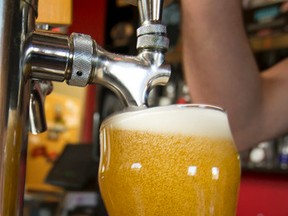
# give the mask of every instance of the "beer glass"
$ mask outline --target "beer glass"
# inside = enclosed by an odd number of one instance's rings
[[[124,112],[113,116],[104,121],[100,129],[101,145],[101,158],[99,170],[99,181],[101,192],[105,205],[110,216],[186,216],[190,215],[197,216],[205,216],[209,215],[228,216],[235,215],[240,174],[240,165],[239,158],[230,130],[226,113],[218,107],[204,105],[173,105],[169,106],[145,109],[138,111]]]

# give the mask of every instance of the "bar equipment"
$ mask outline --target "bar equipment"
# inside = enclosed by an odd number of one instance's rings
[[[138,56],[127,56],[110,53],[102,48],[88,35],[74,33],[69,37],[65,35],[35,30],[35,19],[37,15],[38,0],[0,0],[0,40],[1,45],[0,54],[0,135],[1,139],[0,144],[0,216],[13,215],[21,215],[24,186],[26,149],[28,129],[33,133],[43,132],[46,128],[44,109],[45,96],[53,90],[50,81],[67,82],[67,84],[83,87],[89,84],[100,84],[109,88],[123,100],[126,106],[133,107],[146,107],[148,92],[156,85],[163,85],[167,83],[170,75],[170,66],[165,63],[165,53],[168,49],[169,41],[166,36],[165,26],[161,24],[161,13],[163,1],[159,0],[138,0],[141,24],[137,31],[137,42]]]

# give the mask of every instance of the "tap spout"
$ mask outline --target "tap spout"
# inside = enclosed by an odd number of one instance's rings
[[[97,52],[94,59],[95,63],[95,66],[93,70],[91,83],[99,83],[109,88],[121,98],[122,98],[127,106],[143,106],[147,105],[147,98],[150,90],[157,85],[166,85],[170,76],[170,66],[164,63],[164,54],[161,52],[152,52],[148,50],[143,50],[136,56],[128,56],[111,53],[106,51],[100,47],[96,47]]]

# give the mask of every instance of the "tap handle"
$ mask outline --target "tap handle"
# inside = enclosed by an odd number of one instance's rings
[[[161,23],[162,14],[163,4],[163,0],[138,0],[138,7],[141,21],[142,25],[146,23]]]

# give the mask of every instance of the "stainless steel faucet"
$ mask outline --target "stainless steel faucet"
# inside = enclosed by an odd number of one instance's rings
[[[137,31],[137,42],[138,56],[127,56],[111,53],[103,49],[88,35],[73,33],[71,37],[48,34],[41,32],[33,32],[27,42],[26,51],[26,65],[30,65],[30,75],[32,79],[40,79],[58,81],[62,81],[66,80],[69,85],[84,86],[99,83],[109,88],[122,98],[124,102],[127,106],[142,106],[146,104],[148,92],[156,85],[163,85],[167,83],[170,75],[170,67],[164,61],[164,55],[167,50],[170,42],[166,36],[166,27],[161,24],[161,8],[162,2],[158,0],[139,0],[139,10],[142,24]],[[47,61],[50,61],[48,65]]]
[[[138,56],[128,56],[111,53],[102,48],[88,35],[73,33],[70,37],[61,35],[48,33],[37,31],[32,32],[27,40],[24,48],[25,52],[25,58],[24,62],[31,78],[40,80],[62,81],[66,80],[69,85],[82,86],[89,84],[101,84],[109,88],[122,99],[126,106],[143,106],[147,105],[147,98],[150,90],[157,85],[165,85],[168,81],[170,74],[170,66],[165,63],[165,54],[169,45],[169,41],[166,35],[166,27],[161,24],[161,14],[163,1],[157,0],[138,0],[141,25],[137,30],[137,42]],[[31,122],[31,125],[38,125],[40,128],[31,127],[33,133],[41,132],[45,128],[45,122],[39,124],[39,118],[29,118],[38,122],[38,124]],[[44,115],[31,112],[30,113],[40,117]]]
[[[50,93],[52,89],[50,81],[66,81],[69,85],[84,86],[99,83],[109,88],[122,98],[126,106],[147,106],[147,95],[152,88],[157,85],[163,85],[167,83],[170,75],[170,66],[165,63],[165,53],[168,49],[169,41],[166,36],[166,28],[161,23],[161,13],[163,1],[159,0],[138,0],[141,24],[137,31],[137,42],[138,56],[128,56],[111,53],[102,48],[88,35],[73,33],[70,37],[63,35],[40,31],[35,31],[35,19],[37,15],[37,0],[0,0],[0,126],[0,216],[13,215],[21,215],[24,186],[26,147],[29,127],[33,134],[46,130],[44,104],[45,95]]]
[[[122,98],[124,102],[127,106],[145,106],[147,101],[147,95],[152,88],[157,85],[163,85],[167,83],[170,75],[170,66],[164,63],[164,54],[167,49],[168,43],[168,39],[153,29],[150,32],[145,34],[141,32],[138,37],[138,56],[129,56],[110,53],[99,46],[90,36],[76,33],[73,33],[70,37],[54,34],[39,32],[33,32],[28,39],[25,48],[26,53],[25,64],[28,68],[29,76],[34,79],[57,81],[62,81],[66,80],[69,85],[82,86],[89,84],[101,84],[109,88]]]

